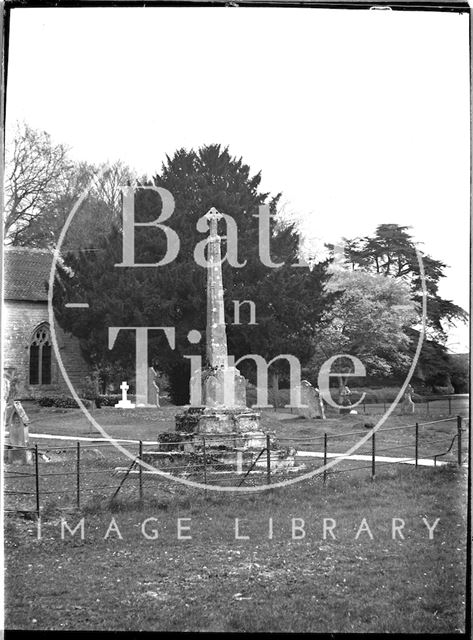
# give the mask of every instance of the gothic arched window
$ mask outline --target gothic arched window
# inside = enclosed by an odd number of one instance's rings
[[[46,323],[36,329],[32,337],[30,345],[30,358],[29,379],[30,385],[44,385],[51,384],[51,339],[49,327]]]

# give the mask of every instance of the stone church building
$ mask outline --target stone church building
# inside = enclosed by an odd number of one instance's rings
[[[5,247],[4,252],[3,358],[3,368],[18,377],[16,397],[20,399],[28,399],[65,394],[71,395],[63,378],[54,353],[48,317],[47,290],[53,254],[48,250],[19,247]],[[73,386],[79,393],[84,383],[89,370],[81,353],[78,340],[71,335],[64,333],[56,323],[56,333],[62,361]]]

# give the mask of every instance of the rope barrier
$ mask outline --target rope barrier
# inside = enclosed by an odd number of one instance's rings
[[[16,491],[5,490],[4,493],[4,494],[13,495],[35,495],[35,492]]]
[[[102,492],[117,488],[117,484],[111,485],[97,485],[95,481],[123,477],[119,489],[123,486],[127,496],[139,490],[140,500],[143,496],[143,481],[149,487],[153,481],[158,492],[176,477],[196,477],[209,486],[221,481],[228,486],[236,486],[242,479],[252,485],[269,482],[272,474],[276,477],[280,473],[309,468],[321,468],[318,463],[323,455],[321,451],[301,451],[298,458],[304,460],[304,464],[289,468],[279,465],[272,455],[268,436],[261,440],[261,445],[250,459],[245,458],[245,465],[240,469],[236,466],[243,461],[234,458],[236,453],[244,454],[245,448],[239,445],[245,436],[241,434],[214,435],[188,434],[190,439],[194,437],[194,451],[185,451],[186,437],[170,442],[161,442],[158,434],[155,440],[144,441],[121,438],[113,439],[41,434],[30,434],[31,438],[59,440],[65,444],[51,446],[45,442],[41,450],[48,452],[59,452],[69,456],[73,451],[78,462],[72,471],[44,471],[46,464],[56,465],[56,470],[61,463],[70,464],[71,457],[41,461],[37,445],[30,447],[14,445],[11,449],[32,451],[36,453],[36,464],[35,473],[29,473],[22,470],[6,470],[6,478],[10,481],[25,478],[36,477],[37,483],[36,491],[17,491],[8,489],[4,495],[29,496],[36,495],[38,515],[39,511],[40,478],[46,483],[54,476],[76,476],[76,506],[80,507],[80,492],[88,496],[102,496]],[[435,458],[447,454],[423,453],[419,457],[416,440],[416,457],[408,456],[388,459],[391,452],[414,447],[413,433],[408,434],[407,441],[400,444],[397,437],[391,445],[388,437],[383,449],[379,449],[379,437],[386,432],[415,429],[418,436],[418,428],[443,423],[456,423],[461,426],[461,418],[449,417],[417,424],[387,427],[376,432],[377,449],[374,453],[374,436],[361,447],[356,455],[345,457],[344,453],[329,452],[328,456],[342,458],[337,469],[326,471],[323,476],[372,469],[371,477],[375,478],[375,466],[399,463],[418,464],[422,466],[434,466]],[[290,436],[277,437],[278,449],[295,445],[316,448],[324,440],[340,443],[340,439],[347,439],[367,433],[366,429],[358,431],[290,438]],[[423,449],[445,443],[445,436],[450,436],[450,430],[444,431],[440,440],[440,431],[424,431]],[[117,443],[127,443],[141,446],[137,458],[130,464],[129,458],[114,448]],[[148,456],[156,456],[157,461],[169,457],[172,461],[153,470],[143,469],[139,462]],[[82,458],[79,466],[80,451],[102,449],[106,447],[114,447],[98,460],[94,457]],[[59,489],[41,490],[41,495],[69,494],[71,483],[67,481],[67,487]],[[185,465],[181,456],[190,456],[190,462]],[[206,453],[205,444],[216,447]],[[469,420],[463,419],[464,431],[469,424]],[[132,475],[133,481],[126,483],[127,475]],[[447,460],[440,460],[437,466],[447,464]],[[348,466],[358,458],[358,466]],[[266,450],[268,459],[260,458]],[[164,451],[160,448],[176,448],[170,451]],[[125,461],[130,467],[121,466]],[[157,476],[161,482],[156,486]],[[428,441],[434,435],[437,439]],[[99,473],[102,477],[94,479]]]

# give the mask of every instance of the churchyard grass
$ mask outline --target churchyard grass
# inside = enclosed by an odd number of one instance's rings
[[[391,464],[377,465],[374,481],[368,468],[339,473],[354,464],[346,460],[323,484],[321,476],[295,485],[250,495],[221,494],[180,487],[174,491],[148,492],[140,504],[134,479],[131,493],[120,494],[113,505],[102,500],[85,502],[81,510],[74,507],[74,495],[63,501],[60,493],[47,496],[42,511],[42,538],[38,540],[35,516],[11,514],[6,516],[6,628],[202,631],[347,632],[458,632],[464,630],[466,517],[466,469],[450,465],[435,469]],[[286,412],[264,411],[262,426],[273,429],[280,438],[307,438],[329,433],[329,450],[340,452],[355,442],[364,415],[330,415],[326,421],[301,419]],[[110,409],[95,410],[94,415],[113,437],[154,439],[158,432],[173,430],[176,407],[136,410],[131,421],[129,412]],[[31,432],[98,436],[79,410],[34,410],[30,408]],[[455,419],[423,427],[424,444],[444,450],[456,425]],[[412,455],[411,430],[392,430],[377,439],[380,449],[402,445]],[[73,528],[84,517],[85,540],[78,533],[61,540],[61,517]],[[304,519],[306,537],[300,540],[292,538],[292,518]],[[390,416],[384,428],[412,424],[417,416]],[[190,527],[191,540],[177,539],[177,518],[192,518],[182,524]],[[404,519],[404,539],[392,539],[392,518]],[[158,518],[147,525],[148,534],[158,527],[159,539],[147,540],[140,529],[144,519]],[[323,536],[323,518],[336,521],[335,537]],[[103,459],[89,459],[89,467],[110,466],[106,447]],[[63,476],[49,478],[48,489],[62,491]],[[431,541],[423,517],[431,525],[440,518]],[[104,538],[113,516],[123,539],[113,530]],[[364,530],[354,539],[364,517],[374,539]],[[37,440],[42,452],[59,442]],[[235,518],[240,520],[239,533],[250,539],[235,539]],[[269,539],[269,518],[273,518],[273,538]],[[303,449],[321,450],[317,445],[308,443]]]
[[[42,539],[38,541],[36,521],[8,516],[6,523],[6,628],[204,631],[341,632],[459,632],[464,630],[466,515],[466,470],[448,466],[439,469],[384,466],[374,482],[364,472],[334,475],[324,487],[319,479],[254,495],[234,495],[196,492],[144,502],[117,503],[111,511],[100,507],[64,512],[51,505],[42,517]],[[61,541],[60,517],[65,517],[71,529],[84,517],[85,538],[67,533]],[[292,539],[292,518],[303,518],[306,535],[304,539]],[[404,539],[392,539],[392,518],[404,519]],[[158,518],[145,529],[150,536],[157,526],[159,538],[151,541],[142,536],[141,522],[150,517]],[[177,539],[177,518],[191,518],[182,534],[193,536],[189,541]],[[335,540],[328,534],[323,539],[323,517],[336,521]],[[431,541],[422,517],[431,525],[440,517]],[[365,531],[354,539],[364,517],[374,539]],[[113,516],[122,538],[114,530],[104,539]],[[235,518],[239,518],[239,534],[250,539],[235,540]],[[273,539],[269,539],[269,518],[273,519]]]
[[[328,451],[340,454],[352,446],[368,430],[365,425],[375,425],[383,416],[382,409],[377,413],[352,415],[348,414],[340,415],[334,410],[328,409],[326,420],[309,419],[301,418],[287,410],[262,410],[261,423],[264,428],[273,432],[286,445],[293,444],[298,450],[319,451],[323,450],[323,434],[328,434]],[[418,415],[399,415],[399,408],[385,421],[377,435],[376,454],[397,457],[414,457],[415,443],[415,423],[419,422],[419,457],[432,457],[447,450],[456,432],[456,416],[449,416],[442,406],[441,411]],[[132,410],[111,408],[93,409],[90,413],[110,437],[151,441],[157,439],[158,433],[175,431],[175,414],[182,409],[172,406],[158,408],[141,408]],[[30,433],[93,437],[103,437],[87,419],[80,409],[40,409],[34,404],[26,408],[32,421]],[[46,449],[48,445],[57,445],[59,441],[38,439],[39,448]],[[357,453],[371,454],[371,445],[368,441]],[[456,450],[454,446],[449,455],[441,460],[454,460]],[[467,417],[467,405],[461,408],[461,414]],[[467,441],[466,436],[462,441],[465,448]],[[405,429],[392,429],[406,426],[410,427]]]

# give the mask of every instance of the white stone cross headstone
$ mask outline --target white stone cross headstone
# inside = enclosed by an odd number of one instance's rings
[[[122,391],[122,398],[115,406],[115,408],[135,408],[135,404],[130,402],[127,398],[127,392],[129,388],[129,386],[126,381],[123,381],[120,386],[120,388]]]

